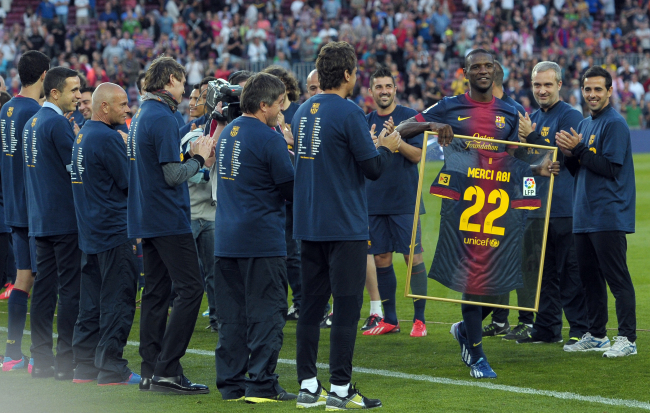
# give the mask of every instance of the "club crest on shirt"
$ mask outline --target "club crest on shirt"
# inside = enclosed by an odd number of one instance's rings
[[[7,111],[7,116],[10,117],[11,117],[13,113],[13,109],[14,109],[13,107],[9,107]]]
[[[590,146],[594,143],[596,135],[591,135],[589,139],[588,144]]]
[[[541,136],[545,137],[548,136],[550,127],[543,127],[541,132]]]
[[[497,128],[503,129],[505,126],[505,117],[501,116],[496,116],[495,124]]]
[[[83,134],[79,134],[76,141],[77,145],[78,143],[79,145],[82,140]]]
[[[31,127],[34,127],[37,121],[37,118],[33,118],[33,120],[31,124]]]
[[[230,136],[235,137],[238,133],[240,127],[238,126],[234,126],[231,131],[230,134]]]
[[[311,106],[310,112],[311,114],[315,114],[317,113],[319,109],[320,103],[313,103],[312,108]]]

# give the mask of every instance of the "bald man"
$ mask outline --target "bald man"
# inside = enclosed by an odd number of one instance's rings
[[[83,383],[97,381],[97,385],[139,384],[140,376],[129,369],[127,360],[122,356],[134,317],[138,270],[133,248],[134,243],[127,235],[128,160],[123,132],[114,130],[118,126],[124,124],[130,111],[126,93],[119,85],[103,82],[92,95],[92,115],[79,132],[73,146],[71,175],[75,208],[79,232],[79,246],[83,253],[79,314],[74,330],[73,343],[74,356],[77,363],[73,383]]]
[[[317,70],[314,70],[308,75],[306,84],[309,95],[311,97],[322,92],[319,81]]]

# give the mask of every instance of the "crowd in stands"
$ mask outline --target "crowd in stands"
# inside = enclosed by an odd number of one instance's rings
[[[504,67],[506,92],[530,111],[535,110],[530,79],[531,70],[539,60],[556,61],[564,70],[561,98],[583,112],[579,81],[582,73],[594,63],[603,65],[614,77],[613,105],[625,116],[631,128],[650,127],[650,43],[649,2],[645,0],[627,0],[622,4],[607,0],[416,0],[397,2],[382,0],[282,0],[254,3],[247,0],[163,0],[150,3],[145,0],[108,0],[96,5],[94,0],[70,0],[75,16],[65,0],[42,0],[36,9],[28,7],[23,16],[23,22],[3,27],[0,39],[0,74],[5,76],[9,93],[16,94],[20,86],[14,64],[24,50],[37,49],[52,57],[52,65],[63,65],[82,72],[91,86],[110,80],[124,87],[137,105],[135,81],[139,73],[159,54],[171,55],[187,68],[189,87],[208,75],[225,78],[234,70],[276,64],[291,70],[293,64],[314,62],[321,47],[331,40],[345,40],[355,47],[359,58],[359,83],[353,99],[368,112],[374,109],[374,103],[367,90],[370,75],[378,63],[388,66],[396,78],[400,103],[421,111],[445,96],[461,94],[467,90],[461,67],[463,57],[474,48],[493,50]],[[5,17],[12,2],[4,0],[0,15]]]

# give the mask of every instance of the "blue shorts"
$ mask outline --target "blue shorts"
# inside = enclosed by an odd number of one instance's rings
[[[369,216],[369,224],[370,246],[368,253],[374,255],[390,252],[395,252],[410,256],[410,248],[413,225],[413,214],[401,214],[399,215],[373,215]],[[421,241],[421,230],[420,221],[418,220],[416,236],[416,242],[414,254],[419,254],[423,252]]]
[[[28,228],[24,227],[12,227],[13,248],[15,257],[16,267],[19,270],[27,270],[31,269],[33,273],[37,273],[36,256],[36,249],[35,238],[32,236],[28,236]]]

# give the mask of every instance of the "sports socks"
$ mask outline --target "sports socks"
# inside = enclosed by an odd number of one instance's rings
[[[378,287],[384,310],[384,321],[389,324],[393,325],[397,325],[398,320],[397,320],[395,296],[397,283],[395,272],[392,263],[389,267],[377,268],[377,277]]]
[[[27,310],[28,293],[14,288],[8,300],[8,327],[7,342],[5,356],[9,357],[13,360],[20,360],[22,357],[21,345],[24,327],[25,327]]]
[[[376,315],[380,317],[378,318],[383,318],[383,313],[381,303],[381,301],[370,301],[370,315]]]
[[[469,344],[468,348],[471,358],[470,364],[474,364],[481,358],[487,359],[483,351],[482,344],[482,330],[483,312],[481,306],[473,305],[461,304],[463,319],[464,334]]]
[[[336,394],[340,397],[346,397],[348,396],[350,384],[349,383],[341,386],[332,384],[331,387],[331,392],[337,393]]]
[[[301,385],[301,389],[305,389],[312,393],[315,393],[318,389],[318,382],[317,377],[313,377],[313,378],[302,380]]]
[[[428,281],[426,269],[423,262],[412,267],[411,278],[411,290],[412,294],[416,295],[427,296],[427,285]],[[425,322],[424,312],[426,305],[426,299],[413,299],[414,311],[414,316],[413,321],[419,320]]]

